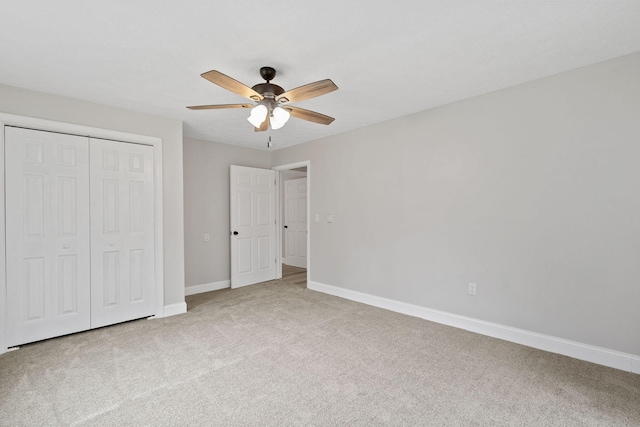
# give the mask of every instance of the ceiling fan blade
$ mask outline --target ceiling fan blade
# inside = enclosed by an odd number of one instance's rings
[[[327,125],[331,123],[335,120],[334,118],[323,114],[308,110],[297,107],[287,106],[282,108],[284,108],[290,112],[291,116],[308,121],[320,124]]]
[[[216,70],[212,70],[201,74],[201,76],[211,82],[221,87],[237,94],[251,100],[260,101],[264,97],[254,90],[240,82]]]
[[[263,122],[261,124],[259,128],[254,127],[254,131],[256,132],[260,132],[267,131],[269,126],[269,117],[267,116]]]
[[[276,101],[280,103],[292,103],[320,96],[329,93],[338,89],[338,87],[329,79],[323,80],[301,86],[285,92],[277,97]]]
[[[189,106],[185,107],[192,110],[200,110],[219,109],[242,108],[251,108],[255,105],[253,104],[220,104],[216,105],[211,105]]]

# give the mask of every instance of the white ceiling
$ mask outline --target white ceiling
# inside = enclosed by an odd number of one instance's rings
[[[0,83],[183,120],[185,136],[264,149],[270,134],[277,149],[354,129],[623,55],[640,51],[640,1],[527,1],[323,0],[222,1],[208,0],[111,0],[98,2],[83,0],[19,0],[3,2],[0,11]],[[187,105],[247,102],[200,77],[203,72],[216,69],[250,86],[261,82],[259,67],[269,65],[279,72],[273,82],[287,89],[330,77],[340,90],[295,105],[337,118],[329,127],[292,118],[281,130],[256,133],[246,119],[248,110],[187,111]]]

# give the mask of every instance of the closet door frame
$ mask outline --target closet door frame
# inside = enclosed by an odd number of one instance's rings
[[[7,303],[6,298],[7,289],[6,278],[6,243],[5,190],[5,126],[11,126],[22,127],[36,130],[56,132],[69,134],[152,146],[154,157],[154,216],[155,220],[154,237],[154,246],[155,312],[154,317],[164,317],[164,273],[163,250],[163,219],[162,142],[161,138],[59,122],[54,121],[4,113],[0,113],[0,354],[7,352],[6,337],[6,329],[7,325],[6,312]]]

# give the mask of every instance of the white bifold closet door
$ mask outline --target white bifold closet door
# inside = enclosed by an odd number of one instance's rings
[[[88,329],[90,325],[90,247],[89,232],[89,148],[87,138],[9,127],[5,127],[6,217],[7,345],[12,346]]]
[[[91,328],[154,315],[154,242],[153,187],[153,149],[149,146],[95,139],[90,139],[91,221]]]
[[[7,345],[12,346],[153,315],[154,311],[154,282],[153,148],[148,146],[9,127],[5,127],[7,306]]]

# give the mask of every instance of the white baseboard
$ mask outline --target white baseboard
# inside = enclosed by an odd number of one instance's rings
[[[634,373],[640,374],[640,356],[629,354],[538,333],[432,309],[346,289],[324,284],[319,282],[309,281],[307,288],[317,291],[388,310],[412,316],[504,340],[551,352]]]
[[[198,285],[188,286],[185,289],[185,296],[192,295],[207,292],[229,288],[230,286],[230,280],[221,281],[203,284]]]
[[[182,303],[177,303],[169,305],[164,305],[164,310],[163,317],[168,317],[176,315],[183,314],[187,312],[187,306],[186,302],[180,302]]]

